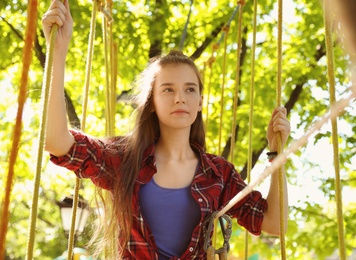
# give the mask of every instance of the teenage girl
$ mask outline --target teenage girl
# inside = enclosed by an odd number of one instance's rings
[[[106,203],[110,203],[112,214],[105,215],[107,219],[102,227],[102,238],[99,244],[104,245],[114,237],[118,239],[119,250],[117,258],[126,259],[206,259],[206,254],[203,248],[204,238],[202,223],[209,214],[222,208],[238,193],[246,186],[232,164],[221,157],[205,152],[205,136],[202,117],[202,96],[203,86],[198,69],[188,57],[177,51],[172,51],[167,55],[153,60],[143,73],[137,83],[138,90],[135,128],[127,136],[102,140],[91,137],[82,132],[68,129],[64,96],[64,81],[66,56],[72,33],[73,22],[67,0],[63,4],[58,0],[54,0],[42,20],[45,35],[48,43],[51,29],[55,23],[59,27],[55,45],[53,69],[52,88],[50,95],[45,149],[51,154],[51,161],[72,170],[79,178],[90,178],[96,186],[110,191],[111,197]],[[270,190],[266,199],[257,191],[252,192],[226,213],[235,219],[252,234],[258,235],[263,231],[275,235],[279,235],[279,199],[284,199],[285,215],[288,216],[287,191],[284,198],[278,197],[278,177],[273,174],[271,178]],[[267,130],[267,138],[270,151],[277,151],[277,135],[281,135],[282,145],[285,144],[290,132],[290,127],[285,108],[275,108]],[[286,180],[283,184],[286,190]]]

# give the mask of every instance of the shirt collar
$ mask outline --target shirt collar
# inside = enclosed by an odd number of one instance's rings
[[[150,159],[154,158],[155,147],[155,143],[153,144],[152,144],[146,148],[146,150],[144,152],[142,159],[143,162],[145,162]]]
[[[199,158],[203,172],[206,176],[211,177],[211,174],[215,174],[216,176],[220,176],[222,175],[213,162],[210,157],[198,143],[194,142],[192,142],[191,145],[193,150],[199,154]]]
[[[210,177],[212,173],[216,175],[217,176],[221,176],[221,174],[214,163],[213,162],[210,157],[204,150],[197,142],[190,142],[191,146],[194,151],[199,155],[199,159],[200,163],[203,173],[209,177]],[[154,156],[155,148],[155,143],[154,143],[149,146],[148,146],[144,152],[143,156],[142,161],[143,162],[142,167],[146,166],[146,165],[151,163],[155,165],[155,154]]]

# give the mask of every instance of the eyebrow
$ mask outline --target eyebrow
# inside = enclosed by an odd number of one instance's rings
[[[169,86],[173,86],[175,84],[170,82],[166,82],[161,84],[160,83],[159,87]],[[185,86],[189,86],[193,85],[197,87],[198,87],[198,84],[193,82],[185,82],[184,84]]]

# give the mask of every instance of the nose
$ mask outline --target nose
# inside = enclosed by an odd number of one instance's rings
[[[185,97],[183,91],[177,91],[175,97],[175,103],[177,104],[181,103],[185,103],[186,102]]]

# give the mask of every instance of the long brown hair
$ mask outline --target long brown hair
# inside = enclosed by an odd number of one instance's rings
[[[114,237],[119,239],[118,246],[115,250],[121,255],[125,249],[129,240],[132,221],[132,198],[135,181],[141,166],[142,157],[145,150],[148,146],[153,144],[160,136],[160,130],[157,115],[153,111],[153,106],[152,89],[154,85],[156,75],[159,69],[171,64],[187,64],[193,68],[198,78],[200,94],[203,92],[203,84],[199,70],[191,59],[179,51],[172,51],[165,56],[153,58],[148,66],[139,76],[135,81],[135,95],[134,100],[137,106],[136,111],[136,121],[132,132],[123,138],[118,138],[111,140],[110,149],[114,151],[115,156],[122,156],[122,161],[120,169],[113,169],[113,189],[110,196],[104,202],[104,213],[105,222],[102,221],[100,229],[102,236],[98,244],[100,252]],[[191,127],[190,134],[190,141],[197,143],[205,149],[205,133],[202,113],[198,112],[197,117]],[[116,243],[114,241],[114,249]]]

